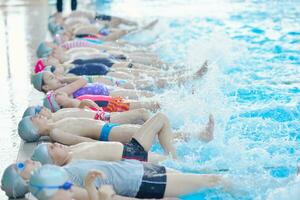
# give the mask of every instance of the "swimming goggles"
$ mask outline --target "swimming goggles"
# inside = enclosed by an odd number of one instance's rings
[[[51,111],[54,112],[56,111],[52,103],[51,97],[53,96],[53,98],[54,98],[53,94],[54,96],[54,92],[52,91],[51,91],[47,93],[47,99],[50,105]]]
[[[21,172],[25,169],[25,163],[23,162],[18,162],[16,165],[18,171]]]
[[[56,186],[49,186],[37,185],[30,183],[29,184],[30,186],[36,188],[37,190],[33,195],[35,196],[40,192],[45,189],[49,189],[58,190],[60,189],[68,191],[66,190],[70,190],[73,185],[74,184],[70,181],[68,181],[66,182],[62,185]]]
[[[35,114],[41,113],[39,112],[42,110],[42,106],[36,106],[35,109]]]

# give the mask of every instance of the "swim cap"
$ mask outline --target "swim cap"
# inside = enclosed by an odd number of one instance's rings
[[[54,165],[44,165],[36,171],[33,174],[30,179],[29,184],[29,190],[37,199],[42,200],[46,200],[51,198],[60,189],[64,189],[63,186],[69,180],[67,172],[62,168]]]
[[[49,31],[53,34],[55,34],[63,30],[63,27],[51,21],[48,22],[48,27]]]
[[[61,108],[57,102],[56,101],[53,94],[53,91],[49,91],[51,92],[48,92],[45,98],[44,97],[43,105],[47,108],[51,110],[53,112],[55,112],[61,109]]]
[[[49,20],[48,23],[48,27],[49,31],[53,34],[55,30],[56,25],[54,21],[53,20]]]
[[[24,112],[22,118],[23,118],[27,116],[34,116],[40,112],[42,108],[41,106],[29,106]]]
[[[38,59],[38,60],[34,68],[34,72],[37,73],[44,70],[45,66],[43,59]]]
[[[1,189],[5,191],[6,195],[11,198],[17,198],[24,197],[27,192],[28,194],[28,186],[21,176],[19,174],[16,168],[16,164],[10,164],[5,170],[2,177],[1,184]]]
[[[31,159],[35,161],[39,161],[42,165],[49,164],[53,164],[53,161],[48,151],[48,143],[42,143],[40,144],[35,148],[33,153],[31,157]]]
[[[42,82],[43,78],[43,72],[39,72],[37,73],[32,75],[31,78],[31,83],[33,84],[34,88],[38,90],[38,91],[42,91],[42,84],[43,80]]]
[[[28,142],[34,142],[38,140],[41,137],[38,133],[38,128],[34,126],[33,122],[32,124],[31,116],[26,116],[28,117],[25,117],[19,122],[18,127],[18,133],[20,137],[24,140]]]
[[[37,55],[39,58],[46,57],[50,54],[51,54],[52,50],[51,48],[47,46],[46,42],[41,42],[38,48],[37,49]]]

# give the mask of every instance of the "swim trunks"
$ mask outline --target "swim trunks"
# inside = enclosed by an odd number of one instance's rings
[[[106,75],[110,71],[108,67],[107,66],[100,63],[89,63],[85,64],[74,65],[74,67],[67,72],[73,74],[74,74],[78,76],[83,75]]]
[[[94,58],[92,59],[77,59],[72,62],[72,64],[79,65],[88,64],[95,63],[99,63],[104,65],[110,68],[115,63],[111,60],[106,58]]]
[[[136,196],[136,198],[149,198],[160,199],[164,197],[164,193],[165,193],[167,179],[165,167],[151,164],[152,163],[145,163],[147,162],[143,163],[144,170],[144,174],[142,180],[139,190]]]
[[[128,111],[129,109],[130,104],[126,102],[124,102],[124,99],[120,97],[113,97],[108,103],[106,107],[102,108],[105,110],[103,111],[112,112],[119,112]]]
[[[131,63],[129,63],[128,66],[128,68],[132,68],[134,65]]]
[[[102,110],[98,110],[95,115],[94,118],[96,120],[100,120],[110,122],[110,116],[111,118],[110,113],[106,112],[105,112]]]
[[[95,35],[91,34],[76,34],[75,37],[78,38],[99,38]]]
[[[126,83],[128,82],[125,80],[120,79],[115,81],[116,86],[120,86],[125,84]]]
[[[111,132],[111,129],[116,126],[119,126],[119,124],[107,123],[106,122],[102,128],[99,139],[101,141],[108,141],[110,132]]]
[[[114,55],[113,58],[119,60],[125,60],[128,58],[124,55],[120,54],[121,55]]]
[[[124,145],[123,153],[122,158],[125,159],[132,159],[147,162],[148,160],[148,152],[146,152],[141,144],[134,138],[132,138],[130,142]]]
[[[106,28],[102,28],[99,32],[100,35],[105,36],[109,35],[110,32],[109,29]]]
[[[104,41],[99,38],[82,38],[80,39],[91,43],[97,45],[102,44],[106,41]]]
[[[111,16],[107,15],[99,14],[95,16],[95,19],[105,21],[111,21]]]

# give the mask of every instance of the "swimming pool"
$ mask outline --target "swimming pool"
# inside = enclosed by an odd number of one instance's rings
[[[227,193],[217,189],[201,191],[195,195],[187,196],[183,199],[296,199],[300,197],[299,180],[293,180],[299,160],[300,124],[300,85],[300,67],[300,1],[264,1],[256,0],[250,1],[236,0],[232,1],[218,0],[167,0],[163,1],[155,0],[116,0],[106,9],[106,13],[116,13],[122,16],[142,20],[160,19],[159,23],[153,31],[130,39],[145,44],[160,54],[165,61],[186,66],[181,69],[191,72],[196,70],[206,58],[210,61],[209,72],[204,79],[191,82],[183,86],[159,92],[163,110],[171,119],[173,127],[194,133],[206,123],[209,113],[214,114],[216,122],[215,140],[208,144],[201,143],[194,137],[191,141],[176,144],[180,158],[178,162],[167,160],[164,165],[185,171],[196,172],[205,172],[205,168],[212,172],[222,173],[234,180],[234,193]],[[156,145],[153,150],[161,151]]]

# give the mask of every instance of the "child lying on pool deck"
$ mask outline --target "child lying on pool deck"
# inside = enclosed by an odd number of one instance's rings
[[[152,163],[157,163],[169,157],[161,155],[155,153],[149,152],[153,142],[157,135],[160,142],[166,151],[166,146],[172,146],[168,141],[172,142],[172,136],[164,136],[160,135],[162,131],[166,132],[170,132],[169,128],[162,129],[158,132],[154,131],[161,122],[158,122],[159,118],[165,120],[165,116],[156,116],[150,121],[149,121],[133,134],[132,138],[129,143],[124,144],[117,142],[86,142],[68,147],[57,143],[53,144],[45,144],[47,143],[40,144],[36,147],[32,156],[32,160],[36,160],[44,164],[54,164],[62,166],[74,160],[82,159],[112,161],[118,161],[122,159],[134,159],[142,161],[148,161]],[[200,131],[198,136],[199,138],[208,142],[213,138],[214,121],[212,115],[211,115],[208,123],[204,130]],[[179,133],[174,133],[176,138],[176,134],[180,136],[184,135],[185,138],[189,137],[189,134]],[[169,124],[165,122],[164,126],[169,126]]]
[[[112,123],[119,124],[142,124],[146,122],[150,117],[150,112],[145,109],[138,109],[121,112],[114,112],[110,113],[102,110],[95,110],[80,108],[65,108],[61,109],[54,113],[52,113],[50,109],[42,106],[29,106],[25,111],[22,118],[29,116],[34,116],[39,114],[54,122],[70,117],[75,118],[86,118],[100,120]]]
[[[231,186],[229,180],[221,175],[209,174],[193,174],[174,171],[162,166],[134,160],[128,160],[113,162],[89,160],[80,160],[74,161],[62,167],[51,165],[46,165],[42,167],[39,162],[29,160],[13,164],[6,168],[3,174],[2,181],[2,188],[8,197],[22,197],[29,191],[40,200],[51,199],[56,193],[58,189],[68,190],[73,186],[71,191],[74,199],[81,200],[85,200],[90,198],[87,192],[84,188],[84,182],[88,173],[93,169],[105,173],[105,178],[97,178],[93,185],[99,189],[103,185],[111,185],[116,194],[113,198],[120,196],[135,198],[155,198],[160,199],[166,197],[175,197],[197,191],[201,189],[219,187],[227,189]]]
[[[146,141],[150,149],[154,137],[157,135],[162,146],[165,150],[167,154],[171,153],[175,158],[176,156],[175,149],[172,143],[172,139],[176,134],[173,134],[168,118],[162,113],[157,113],[143,124],[143,126],[126,124],[122,125],[103,122],[103,121],[86,118],[67,118],[54,122],[40,115],[23,117],[18,126],[18,132],[21,138],[28,142],[38,141],[41,136],[49,136],[54,141],[68,145],[72,145],[84,142],[107,141],[117,141],[126,144],[131,141],[133,135],[137,141],[141,144]],[[204,141],[209,141],[213,139],[213,133],[214,121],[212,116],[210,116],[209,121],[205,129],[198,132],[198,138]],[[185,137],[188,138],[190,134],[180,132],[176,136],[181,138]],[[145,136],[144,133],[148,133]]]
[[[122,96],[127,95],[132,98],[136,99],[137,96],[153,96],[151,93],[143,91],[133,91],[129,89],[123,90],[125,89],[120,90],[118,87],[143,89],[148,89],[156,87],[161,88],[173,85],[179,85],[194,79],[199,79],[204,76],[207,71],[207,62],[204,62],[200,69],[191,75],[185,75],[181,73],[180,75],[175,75],[167,77],[155,76],[151,79],[142,79],[139,74],[129,73],[127,77],[120,74],[117,75],[116,72],[111,72],[107,73],[107,76],[99,76],[69,77],[56,75],[51,72],[47,70],[41,71],[36,74],[32,75],[31,81],[33,85],[37,90],[45,92],[45,93],[49,91],[54,90],[62,92],[66,92],[70,95],[73,93],[77,93],[81,90],[86,91],[84,88],[89,82],[89,87],[92,87],[92,85],[98,86],[104,84],[110,86],[118,86],[114,91],[111,91],[111,96],[114,96],[113,93],[117,93],[118,96]],[[81,95],[87,94],[100,95],[104,95],[106,94],[92,92],[84,93],[80,92]],[[117,79],[114,77],[122,77],[123,79]],[[101,92],[106,87],[103,85]],[[93,70],[94,73],[97,70]],[[144,74],[148,76],[150,74]],[[88,91],[94,91],[93,89]]]

